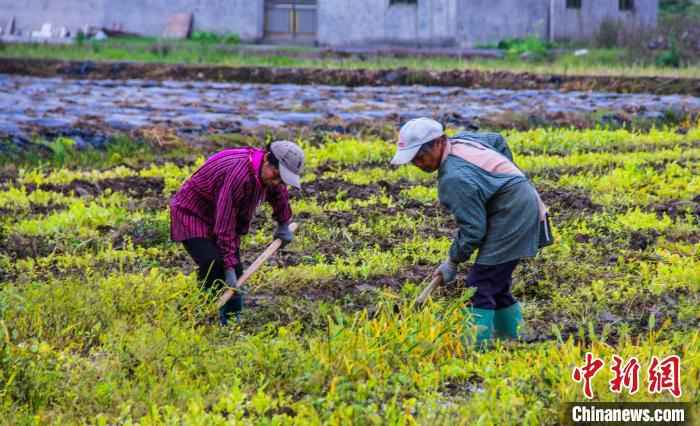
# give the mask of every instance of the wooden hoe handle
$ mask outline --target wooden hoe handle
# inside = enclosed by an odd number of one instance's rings
[[[415,304],[416,306],[420,306],[424,304],[431,294],[434,289],[442,280],[442,276],[438,275],[427,285],[416,299]]]
[[[275,239],[266,249],[244,272],[241,277],[239,277],[235,285],[227,289],[218,300],[217,307],[221,308],[234,294],[236,289],[243,285],[250,277],[255,272],[260,268],[265,261],[273,255],[281,246],[283,242],[279,239]],[[293,223],[289,225],[291,232],[295,232],[298,227],[298,223]]]

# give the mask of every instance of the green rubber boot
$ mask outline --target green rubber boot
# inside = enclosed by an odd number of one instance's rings
[[[502,339],[518,339],[518,329],[520,324],[523,320],[521,308],[520,304],[516,302],[515,304],[505,308],[495,310],[494,321],[495,337]]]
[[[493,336],[493,331],[494,327],[493,323],[495,310],[470,307],[465,310],[470,314],[471,318],[467,325],[468,329],[476,325],[476,332],[467,329],[465,335],[468,345],[472,345],[478,348],[484,348],[488,346]]]

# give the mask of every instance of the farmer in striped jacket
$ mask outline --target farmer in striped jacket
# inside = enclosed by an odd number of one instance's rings
[[[212,156],[186,181],[170,202],[171,226],[171,238],[175,241],[181,241],[189,254],[198,265],[198,277],[206,290],[216,293],[222,281],[228,286],[234,285],[243,272],[239,249],[241,235],[247,234],[256,209],[264,200],[270,203],[277,226],[274,237],[282,240],[284,246],[292,240],[292,233],[288,227],[292,216],[286,184],[300,188],[300,176],[304,161],[304,152],[295,144],[288,141],[272,142],[266,149],[247,147],[227,149]],[[230,315],[234,313],[237,319],[243,306],[242,292],[237,292],[220,310],[219,317],[221,325],[226,325]]]
[[[463,133],[448,139],[441,124],[429,118],[419,118],[408,122],[402,127],[393,164],[404,164],[410,162],[426,172],[438,171],[438,193],[440,202],[455,216],[459,230],[450,248],[448,257],[434,273],[434,277],[441,277],[444,284],[455,282],[458,264],[467,261],[477,249],[478,255],[466,281],[467,287],[476,288],[468,310],[476,326],[475,343],[480,346],[488,342],[494,335],[504,338],[517,338],[519,324],[522,320],[520,305],[511,293],[512,274],[520,259],[535,256],[539,248],[552,242],[544,204],[524,173],[514,164],[511,152],[503,138],[494,133]]]

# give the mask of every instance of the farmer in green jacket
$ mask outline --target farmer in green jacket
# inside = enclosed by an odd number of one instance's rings
[[[479,346],[486,344],[493,337],[517,339],[518,325],[522,320],[521,307],[511,293],[512,274],[520,259],[535,256],[540,247],[551,243],[550,231],[546,217],[546,209],[534,187],[513,162],[512,155],[505,141],[500,135],[492,133],[463,133],[454,138],[447,138],[441,124],[429,118],[418,118],[408,122],[400,129],[397,152],[391,164],[405,164],[410,162],[426,172],[438,171],[438,192],[440,201],[455,217],[460,229],[450,248],[448,257],[434,272],[433,277],[441,277],[444,285],[455,282],[458,265],[467,260],[478,249],[476,260],[467,277],[467,286],[476,288],[469,310],[476,326],[475,343]]]

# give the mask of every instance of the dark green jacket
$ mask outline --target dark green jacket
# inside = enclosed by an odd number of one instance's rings
[[[535,256],[541,244],[541,211],[539,195],[522,172],[515,170],[511,173],[504,173],[487,170],[455,154],[448,154],[442,163],[438,175],[438,192],[440,201],[453,213],[459,226],[459,232],[451,246],[449,256],[456,262],[466,261],[476,249],[480,250],[475,263],[486,265],[494,265],[522,258]],[[486,134],[489,137],[478,137],[483,134],[464,133],[450,140],[452,144],[460,144],[464,140],[477,141],[486,151],[482,151],[482,156],[496,156],[504,168],[516,168],[512,162],[512,154],[503,138],[496,134]],[[475,143],[468,142],[464,145],[476,149]]]

